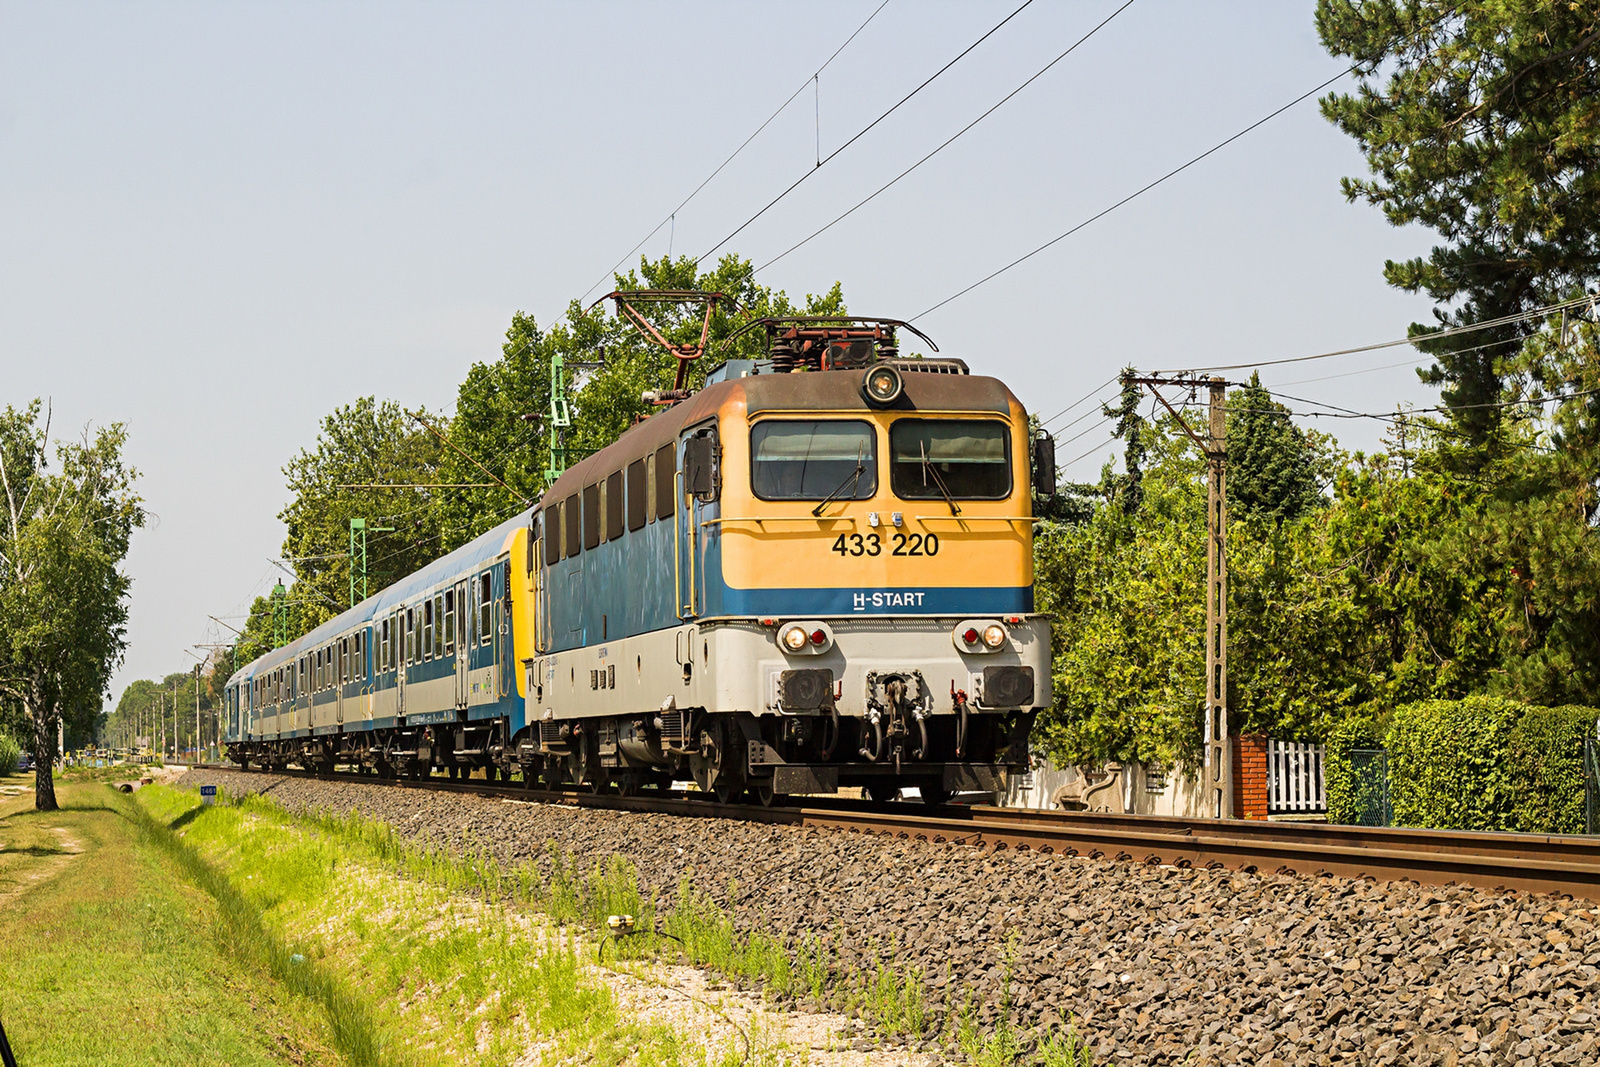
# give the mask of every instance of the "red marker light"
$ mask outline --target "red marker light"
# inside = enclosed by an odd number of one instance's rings
[[[980,635],[978,631],[974,628],[968,628],[962,635],[963,641],[969,644],[976,643],[979,639]]]
[[[825,643],[827,639],[827,635],[825,631],[821,629],[817,629],[812,632],[810,636],[812,643],[819,646]]]

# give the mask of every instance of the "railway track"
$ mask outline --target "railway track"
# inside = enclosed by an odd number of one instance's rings
[[[975,804],[926,808],[910,803],[804,798],[783,806],[725,805],[686,794],[630,796],[523,788],[519,783],[433,778],[380,782],[386,786],[468,794],[594,809],[661,813],[689,817],[726,818],[997,849],[1008,849],[1187,868],[1235,869],[1313,877],[1327,875],[1558,894],[1600,901],[1600,839],[1570,836],[1447,831],[1022,810]],[[380,785],[370,776],[285,770],[270,775]],[[233,765],[200,765],[198,769],[239,772]]]

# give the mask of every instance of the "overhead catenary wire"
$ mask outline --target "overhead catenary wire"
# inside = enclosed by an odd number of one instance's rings
[[[1047,419],[1042,420],[1041,424],[1046,426],[1086,402],[1095,398],[1105,387],[1118,381],[1121,376],[1120,374],[1114,375],[1082,397]]]
[[[696,258],[696,262],[704,261],[786,197],[829,162],[850,147],[1008,23],[1035,1],[1025,0],[1022,4],[890,107],[853,135],[841,145],[823,157],[790,185],[705,252]]]
[[[1027,261],[1181,173],[1356,70],[1356,66],[1351,66],[1295,98],[1206,150],[1053,238],[913,316],[906,321],[914,322],[969,293]]]
[[[746,139],[703,180],[659,223],[609,270],[579,297],[580,304],[596,289],[614,277],[616,271],[636,253],[664,226],[675,223],[675,215],[685,207],[736,158],[808,87],[812,87],[820,75],[849,44],[870,24],[890,1],[883,0],[848,38],[810,75]],[[820,139],[820,114],[817,115],[818,137]]]
[[[1096,25],[1048,63],[936,147],[870,194],[819,228],[756,268],[756,272],[763,271],[826,232],[908,176],[991,115],[1054,67],[1133,4],[1134,0],[1127,0],[1123,4]]]
[[[1187,374],[1211,371],[1244,370],[1312,361],[1362,353],[1406,345],[1415,345],[1516,323],[1594,304],[1595,296],[1586,296],[1493,319],[1361,346],[1301,356],[1228,365],[1203,365],[1153,371],[1152,374]]]

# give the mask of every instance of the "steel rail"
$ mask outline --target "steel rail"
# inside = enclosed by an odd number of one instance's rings
[[[723,804],[688,793],[625,795],[527,788],[520,783],[461,779],[381,779],[363,774],[252,770],[245,773],[391,786],[601,810],[648,812],[703,818],[726,818],[940,843],[1187,868],[1222,869],[1306,876],[1334,876],[1435,885],[1461,884],[1489,890],[1560,894],[1600,901],[1600,840],[1575,836],[1356,827],[1331,824],[1271,822],[1028,810],[955,804],[923,809],[908,803],[809,798],[772,806]],[[200,765],[200,769],[239,771],[233,765]]]

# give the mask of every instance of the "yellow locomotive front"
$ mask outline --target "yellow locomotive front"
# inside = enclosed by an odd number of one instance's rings
[[[838,337],[854,330],[806,326],[817,342],[799,358],[729,361],[705,385],[562,476],[541,505],[535,651],[527,660],[530,734],[522,755],[556,779],[639,788],[689,778],[725,800],[750,790],[763,799],[859,786],[880,797],[912,785],[935,803],[958,791],[992,791],[1025,762],[1033,715],[1051,700],[1048,621],[1033,612],[1032,495],[1055,482],[1048,438],[1031,438],[1025,409],[999,379],[969,374],[961,361],[896,359],[881,337]]]

